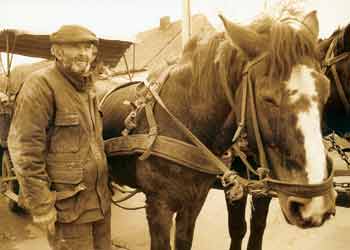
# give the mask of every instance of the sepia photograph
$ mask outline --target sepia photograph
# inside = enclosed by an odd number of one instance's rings
[[[0,0],[0,7],[0,250],[301,250],[348,250],[350,244],[350,2],[345,0],[185,0]]]

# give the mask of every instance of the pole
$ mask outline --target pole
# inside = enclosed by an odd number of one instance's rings
[[[191,36],[191,11],[190,0],[183,0],[183,12],[182,31],[182,45],[183,49],[186,43],[187,43]]]

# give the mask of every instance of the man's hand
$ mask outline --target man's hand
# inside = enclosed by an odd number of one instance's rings
[[[41,228],[44,232],[48,232],[49,234],[54,235],[55,233],[55,223],[57,219],[57,213],[55,208],[54,208],[48,213],[43,215],[37,216],[33,216],[33,222]]]

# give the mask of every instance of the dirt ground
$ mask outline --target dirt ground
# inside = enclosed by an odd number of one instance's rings
[[[334,249],[339,250],[348,250],[350,245],[350,208],[342,208],[338,207],[336,216],[320,228],[303,230],[291,226],[286,223],[280,211],[277,201],[273,201],[270,206],[270,213],[268,219],[268,224],[264,240],[264,249],[275,250],[301,250],[330,250]],[[224,195],[222,191],[212,190],[210,193],[197,221],[193,245],[193,250],[201,250],[228,249],[230,241],[227,228],[227,213],[225,209]],[[4,197],[0,196],[0,250],[49,250],[47,242],[44,236],[36,227],[31,224],[29,216],[18,216],[8,211]],[[132,211],[127,211],[113,206],[112,213],[112,236],[118,244],[129,250],[147,250],[149,245],[149,238],[146,219],[144,210]],[[134,199],[123,204],[129,206],[138,206],[143,204],[144,199],[143,195],[139,195]]]

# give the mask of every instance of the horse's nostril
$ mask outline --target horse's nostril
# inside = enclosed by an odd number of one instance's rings
[[[306,227],[309,225],[310,221],[310,220],[306,218],[302,211],[305,209],[305,205],[308,204],[309,200],[307,199],[297,197],[293,197],[293,196],[288,198],[288,205],[289,213],[301,224],[303,224],[302,227]]]
[[[323,220],[324,221],[328,220],[328,218],[329,220],[331,216],[335,214],[329,213],[325,213]]]
[[[292,214],[300,214],[300,207],[303,205],[297,202],[293,201],[291,203],[290,201],[289,208]]]
[[[336,210],[334,206],[328,213],[331,217],[331,215],[334,216],[336,215]]]
[[[288,198],[288,201],[290,212],[294,214],[300,214],[302,209],[309,201],[308,199],[301,198],[292,196]]]

